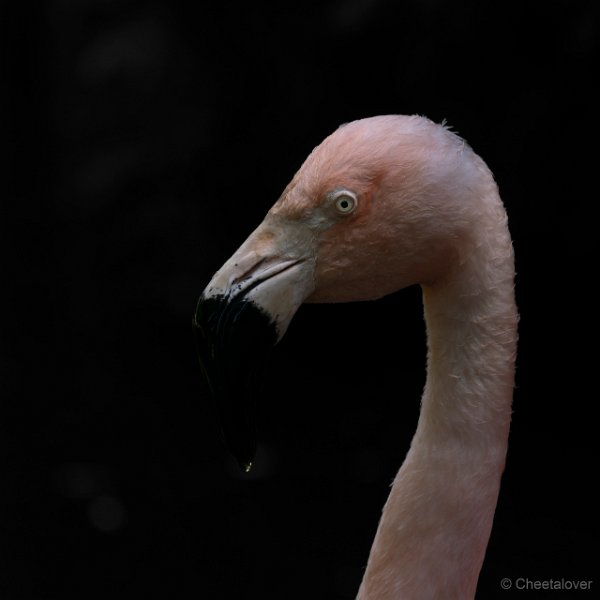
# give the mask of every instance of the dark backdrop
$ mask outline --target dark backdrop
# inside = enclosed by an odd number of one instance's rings
[[[1,10],[3,182],[1,211],[2,277],[0,444],[0,598],[7,599],[158,597],[189,598],[354,598],[389,485],[406,452],[418,415],[418,399],[424,380],[424,336],[419,289],[406,290],[376,303],[303,307],[273,355],[260,406],[260,446],[255,473],[242,477],[221,443],[196,360],[190,325],[196,300],[211,275],[255,227],[311,149],[342,122],[376,114],[417,113],[448,122],[482,155],[495,173],[509,216],[517,255],[517,292],[522,321],[511,445],[495,525],[479,587],[480,597],[508,599],[519,594],[500,590],[500,578],[597,580],[597,498],[594,493],[597,381],[597,262],[597,149],[591,128],[596,123],[598,26],[592,3],[559,1],[533,3],[364,0],[243,4],[118,0],[51,0],[37,3],[4,2]]]

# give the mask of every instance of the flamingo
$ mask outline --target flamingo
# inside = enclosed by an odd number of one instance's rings
[[[242,467],[249,471],[256,447],[254,412],[257,384],[269,349],[282,338],[296,310],[304,302],[341,302],[376,299],[414,284],[421,284],[427,333],[427,374],[416,432],[384,506],[358,594],[358,600],[473,599],[492,526],[507,450],[513,390],[518,318],[514,295],[514,255],[505,212],[494,178],[483,160],[454,132],[421,116],[386,115],[362,119],[342,125],[312,151],[263,221],[215,275],[200,296],[193,322],[202,367],[215,400],[225,440]]]

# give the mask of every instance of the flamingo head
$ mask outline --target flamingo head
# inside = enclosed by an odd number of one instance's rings
[[[227,445],[245,470],[250,469],[256,446],[254,412],[260,375],[269,350],[284,334],[295,312],[303,302],[339,302],[375,299],[415,283],[435,283],[447,271],[467,230],[458,198],[469,196],[464,181],[465,163],[460,159],[465,146],[457,136],[421,117],[385,116],[360,120],[342,126],[313,150],[264,220],[214,276],[200,297],[193,321],[202,368],[209,383]]]

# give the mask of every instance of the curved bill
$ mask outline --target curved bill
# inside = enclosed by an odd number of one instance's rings
[[[215,275],[199,299],[193,321],[193,326],[201,367],[210,389],[225,442],[243,470],[249,472],[256,450],[257,438],[255,416],[260,384],[271,349],[283,335],[294,313],[313,288],[313,263],[299,256],[282,255],[277,243],[270,243],[266,249],[261,242],[264,238],[264,228],[259,228]]]
[[[224,297],[200,297],[193,322],[193,327],[201,366],[216,405],[217,415],[225,442],[243,470],[249,471],[256,451],[255,411],[260,381],[270,350],[277,341],[276,328],[269,316],[254,304],[242,298],[229,301]]]

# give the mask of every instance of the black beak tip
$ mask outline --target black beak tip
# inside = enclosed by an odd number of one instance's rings
[[[245,473],[249,473],[252,469],[253,461],[245,459],[238,459],[238,464],[241,470]]]
[[[229,422],[221,417],[220,420],[222,435],[225,445],[238,465],[241,471],[246,473],[250,471],[254,462],[256,453],[256,440],[257,438],[254,423],[249,423],[244,428],[232,431],[228,426]]]
[[[241,298],[232,300],[222,297],[208,299],[200,298],[193,320],[193,326],[201,367],[209,386],[225,442],[243,472],[251,471],[256,449],[255,411],[261,375],[270,351],[277,341],[277,334],[275,325],[268,315],[253,303]]]

